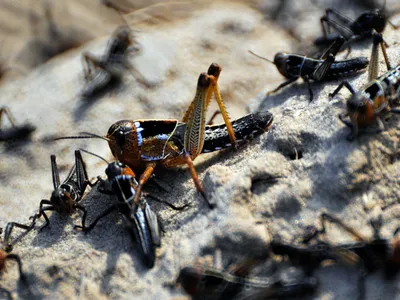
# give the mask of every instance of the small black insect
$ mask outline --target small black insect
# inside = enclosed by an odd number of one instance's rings
[[[61,214],[71,215],[73,211],[77,209],[83,211],[82,222],[82,226],[77,226],[85,229],[86,209],[78,203],[82,198],[87,186],[94,186],[96,183],[91,184],[88,178],[85,165],[79,150],[75,150],[75,163],[63,183],[60,183],[60,179],[55,155],[51,155],[51,161],[53,184],[54,189],[49,200],[44,199],[40,201],[39,213],[31,217],[35,223],[35,221],[42,216],[46,219],[46,224],[41,229],[47,227],[50,223],[48,216],[46,215],[46,211],[55,211]]]
[[[102,213],[87,227],[81,229],[86,233],[92,230],[96,225],[98,221],[108,215],[115,210],[119,211],[131,232],[137,244],[139,252],[143,262],[148,268],[152,268],[155,263],[155,248],[161,246],[161,239],[159,223],[157,216],[146,201],[142,198],[136,204],[134,201],[136,194],[137,183],[134,172],[125,164],[117,161],[107,164],[106,173],[113,192],[117,197],[119,202],[109,208]],[[167,202],[160,200],[175,210],[182,210],[190,204],[187,204],[181,207],[177,207]],[[108,192],[103,189],[102,192]],[[94,154],[89,152],[87,153]]]
[[[325,15],[320,19],[323,36],[318,38],[314,42],[315,45],[321,47],[325,47],[329,45],[338,38],[344,38],[345,42],[342,49],[347,48],[353,42],[364,40],[373,36],[373,32],[382,33],[388,22],[395,30],[399,27],[390,22],[385,12],[383,8],[370,10],[363,13],[355,20],[349,18],[343,15],[334,9],[327,9]],[[332,27],[335,31],[331,32]]]

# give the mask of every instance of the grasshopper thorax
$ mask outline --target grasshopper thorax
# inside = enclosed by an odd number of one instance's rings
[[[57,211],[61,213],[67,213],[71,211],[72,211],[73,201],[73,200],[70,193],[64,188],[60,187],[53,191],[51,195],[50,200],[56,211]]]
[[[303,64],[304,64],[305,58],[304,56],[293,54],[288,54],[283,52],[279,52],[275,55],[274,59],[274,63],[276,66],[279,72],[285,77],[289,79],[293,79],[297,78],[301,76]]]
[[[369,101],[368,102],[369,99],[365,97],[364,96],[362,93],[355,93],[348,99],[347,104],[346,102],[348,112],[351,113],[357,112],[361,113],[366,109],[366,105]]]
[[[349,116],[353,123],[357,123],[359,125],[364,126],[371,123],[375,118],[373,103],[364,93],[359,92],[352,95],[348,100],[346,104]]]

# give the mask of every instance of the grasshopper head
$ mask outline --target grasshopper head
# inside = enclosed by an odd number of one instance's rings
[[[281,74],[287,78],[291,77],[290,76],[290,74],[288,72],[288,67],[289,55],[285,53],[281,52],[279,52],[275,55],[274,59],[274,63]]]
[[[112,53],[115,54],[122,55],[128,48],[130,46],[134,43],[134,40],[132,36],[130,28],[127,26],[120,26],[115,30],[114,34],[113,34],[115,38],[117,43],[117,47],[114,48],[114,51],[118,53]]]
[[[370,123],[373,121],[374,117],[373,111],[372,104],[369,98],[362,93],[354,93],[348,100],[346,104],[348,113],[351,120],[353,124],[365,125]]]
[[[116,177],[120,175],[128,175],[133,177],[134,179],[135,175],[131,168],[130,168],[125,164],[121,162],[117,161],[114,162],[110,163],[106,169],[105,172],[110,182]]]
[[[368,29],[372,30],[373,28],[376,32],[380,33],[383,32],[387,22],[387,19],[383,11],[379,9],[375,9],[377,10],[373,10],[363,13],[357,20],[357,21],[363,28],[367,30]]]
[[[115,158],[133,168],[138,167],[140,159],[139,142],[138,138],[137,129],[134,122],[129,120],[122,120],[113,124],[109,129],[106,137],[108,140],[109,146],[112,153]]]

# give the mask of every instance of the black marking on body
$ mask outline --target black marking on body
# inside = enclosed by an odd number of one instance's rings
[[[325,78],[333,78],[351,75],[358,72],[363,70],[368,66],[369,62],[368,58],[364,57],[360,57],[358,58],[340,61],[335,61],[331,66],[327,73],[326,72]]]
[[[394,68],[383,74],[375,80],[369,83],[361,90],[365,93],[368,98],[372,100],[377,97],[381,92],[386,97],[390,97],[392,92],[400,89],[400,64]]]
[[[118,210],[122,215],[129,228],[135,240],[141,257],[145,265],[150,268],[154,266],[155,260],[155,245],[154,245],[150,227],[145,212],[145,208],[148,204],[143,200],[138,205],[134,207],[132,202],[136,194],[134,186],[137,183],[133,177],[129,175],[121,174],[123,165],[116,165],[115,163],[108,166],[106,172],[114,193],[116,194],[119,201],[123,205],[118,205]]]
[[[273,121],[273,114],[265,110],[265,112],[258,112],[249,114],[241,118],[231,121],[236,139],[239,145],[243,144],[247,141],[252,139],[262,134]],[[225,124],[220,124],[218,125],[209,125],[205,126],[204,143],[202,153],[205,153],[217,151],[232,147],[228,132]],[[173,135],[170,139],[175,145],[183,150],[184,139],[186,127],[186,123],[178,123],[175,131]]]
[[[74,202],[77,202],[78,199],[81,199],[82,195],[81,191],[78,186],[76,182],[72,181],[69,181],[60,185],[59,189],[63,189],[69,193],[71,198]]]
[[[273,114],[265,110],[265,112],[259,112],[253,113],[232,121],[232,125],[236,139],[239,145],[264,133],[269,124],[273,121]],[[202,153],[206,153],[221,150],[232,146],[229,137],[225,123],[220,125],[205,126],[205,138]]]
[[[134,223],[132,227],[132,231],[137,244],[139,249],[139,252],[145,265],[150,268],[154,266],[155,260],[155,249],[152,238],[147,219],[146,218],[145,212],[140,203],[135,209],[135,211],[131,217],[131,222]]]
[[[319,61],[314,59],[308,58],[306,56],[294,54],[290,54],[289,56],[288,54],[288,59],[286,60],[287,74],[289,75],[288,78],[297,78],[301,76],[308,75],[311,71],[311,74],[317,65],[318,65]]]
[[[176,127],[178,122],[173,120],[167,120],[169,121],[161,120],[147,120],[143,121],[136,121],[141,124],[140,125],[140,126],[143,130],[139,131],[143,139],[165,134],[167,135],[171,135],[174,131]],[[136,126],[136,122],[135,123]]]
[[[294,54],[289,54],[286,62],[288,77],[289,78],[297,78],[301,76],[309,75],[311,79],[316,69],[324,62],[324,60],[312,58]],[[369,62],[368,58],[364,57],[360,57],[358,58],[333,62],[326,74],[324,78],[330,79],[343,76],[351,75],[365,69],[368,66]]]
[[[86,186],[84,182],[85,180],[83,177],[82,179],[78,178],[78,174],[76,168],[76,164],[74,164],[70,170],[66,178],[63,182],[57,189],[63,189],[67,191],[70,195],[71,198],[74,202],[81,198],[82,195]]]
[[[136,192],[132,185],[134,181],[134,177],[133,179],[132,176],[128,175],[117,175],[119,176],[115,176],[111,182],[111,184],[114,194],[116,194],[119,201],[121,202],[125,202],[127,201],[128,203],[132,201],[136,195]],[[130,208],[127,205],[127,209],[123,212],[129,213]]]

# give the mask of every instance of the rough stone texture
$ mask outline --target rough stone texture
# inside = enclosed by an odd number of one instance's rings
[[[328,211],[339,216],[366,235],[372,233],[367,221],[381,211],[381,207],[400,201],[400,160],[390,158],[398,149],[400,134],[400,118],[395,115],[385,121],[385,132],[378,134],[364,134],[351,144],[345,139],[349,131],[336,116],[345,110],[346,90],[330,102],[328,96],[341,80],[312,84],[315,100],[309,104],[307,86],[300,81],[267,98],[265,94],[284,80],[274,67],[250,55],[248,48],[271,59],[277,51],[294,51],[320,34],[319,18],[323,13],[323,7],[331,7],[332,3],[320,1],[318,6],[299,5],[300,1],[286,1],[283,11],[274,12],[280,1],[224,2],[203,2],[162,4],[135,12],[126,18],[135,30],[142,50],[131,61],[152,88],[142,87],[128,71],[119,87],[85,103],[76,98],[83,84],[80,57],[85,50],[101,54],[105,47],[108,36],[104,36],[49,61],[24,77],[1,84],[0,105],[8,105],[20,124],[28,120],[38,127],[31,141],[1,145],[0,184],[0,228],[10,221],[25,222],[38,208],[40,200],[50,196],[52,188],[49,155],[56,153],[63,179],[73,162],[73,150],[82,147],[110,159],[111,155],[105,142],[100,140],[84,140],[45,142],[49,137],[78,134],[82,130],[104,135],[113,122],[123,119],[154,118],[181,118],[193,96],[199,73],[206,71],[211,62],[218,62],[223,69],[219,82],[223,98],[232,118],[240,117],[249,111],[268,110],[274,113],[274,124],[270,131],[238,150],[205,155],[196,159],[196,167],[211,202],[218,206],[210,212],[184,169],[159,170],[156,178],[165,189],[150,182],[144,190],[177,205],[192,203],[188,210],[177,212],[160,203],[149,201],[166,230],[155,267],[149,271],[141,264],[130,236],[117,213],[102,220],[94,230],[86,235],[73,230],[73,225],[81,222],[79,213],[64,217],[54,213],[50,215],[51,229],[34,230],[20,240],[14,250],[23,260],[30,284],[30,291],[17,282],[17,272],[13,262],[1,279],[1,286],[11,290],[14,297],[25,297],[101,299],[167,299],[183,295],[183,291],[163,286],[176,277],[180,267],[200,261],[212,265],[215,249],[221,249],[224,268],[240,259],[261,252],[270,238],[266,228],[288,240],[300,234],[305,226],[315,224],[320,211]],[[318,270],[319,287],[314,299],[355,299],[356,270],[339,266],[327,266]],[[386,282],[380,272],[369,277],[366,284],[368,299],[385,299],[399,294],[398,281]],[[92,220],[115,200],[92,189],[81,203],[88,209],[88,221]],[[383,212],[384,222],[383,233],[388,239],[399,225],[400,208],[396,204]],[[400,62],[400,32],[387,28],[384,39],[391,45],[387,52],[394,66]],[[104,174],[105,164],[96,158],[84,155],[90,177]],[[328,238],[333,242],[348,241],[352,238],[331,225]],[[353,49],[351,56],[370,56],[370,44],[366,42]],[[361,9],[344,1],[334,7],[355,16]],[[367,73],[349,79],[358,89],[366,82]],[[272,274],[270,261],[254,272],[266,275]],[[390,8],[396,6],[396,1],[387,1]],[[293,33],[302,39],[301,44],[293,38]],[[214,102],[210,108],[211,112],[218,107]],[[381,59],[381,73],[386,69]]]

